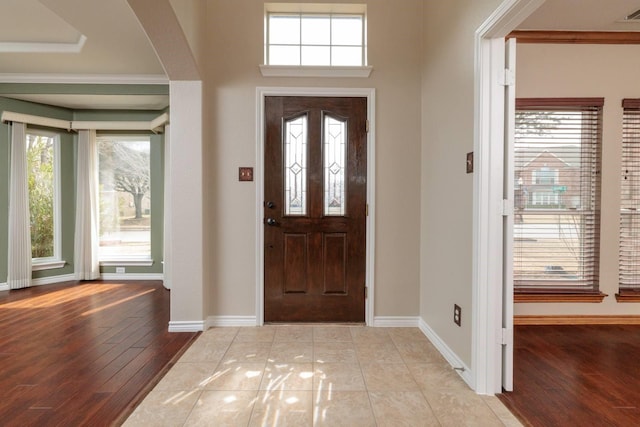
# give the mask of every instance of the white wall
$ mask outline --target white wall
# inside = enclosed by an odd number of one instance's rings
[[[205,31],[206,23],[206,2],[202,0],[168,0],[181,26],[191,50],[200,69],[203,69],[204,58],[206,54],[204,40],[203,36]]]
[[[177,330],[179,322],[202,321],[205,317],[203,279],[204,273],[203,250],[204,240],[202,235],[203,223],[203,213],[202,198],[203,180],[202,165],[199,161],[202,153],[202,127],[201,102],[202,84],[198,81],[175,81],[170,83],[171,108],[170,145],[170,180],[167,184],[171,195],[170,229],[171,233],[171,253],[170,282],[172,291],[171,300],[171,328]]]
[[[473,151],[474,141],[474,35],[476,30],[499,5],[500,0],[460,0],[456,1],[424,0],[424,20],[422,90],[422,154],[421,205],[420,304],[421,317],[467,365],[471,367],[472,345],[472,260],[473,175],[465,172],[466,153]],[[453,324],[453,309],[455,303],[462,307],[462,327]]]
[[[260,0],[212,0],[207,3],[207,34],[206,48],[208,60],[205,87],[210,110],[205,120],[210,134],[206,141],[205,191],[208,197],[204,222],[210,226],[206,238],[212,245],[206,261],[210,266],[206,284],[212,293],[207,315],[220,316],[230,315],[255,316],[256,250],[255,222],[256,214],[256,188],[254,183],[238,181],[238,166],[256,166],[256,87],[267,86],[360,87],[375,88],[377,101],[376,168],[376,266],[375,270],[376,296],[375,316],[415,316],[419,315],[420,163],[420,134],[421,0],[404,0],[400,3],[386,0],[367,0],[369,62],[375,69],[369,78],[263,78],[257,66],[263,62],[263,36],[264,2]]]
[[[626,98],[640,98],[640,85],[638,79],[640,68],[640,46],[630,45],[565,45],[543,44],[518,44],[517,49],[517,65],[516,92],[518,97],[605,97],[605,103],[603,111],[602,191],[600,265],[600,290],[608,295],[602,303],[519,303],[515,305],[515,315],[585,314],[604,315],[640,314],[640,305],[632,303],[616,303],[615,295],[618,291],[618,246],[622,132],[622,114],[621,99]]]

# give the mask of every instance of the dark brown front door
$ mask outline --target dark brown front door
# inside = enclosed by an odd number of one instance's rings
[[[264,321],[269,322],[363,322],[365,315],[366,187],[367,166],[366,155],[366,98],[290,97],[267,97],[265,108],[266,121],[264,210],[265,218],[265,292]]]

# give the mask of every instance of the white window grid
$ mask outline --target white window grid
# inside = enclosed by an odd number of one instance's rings
[[[265,21],[265,64],[270,65],[281,65],[279,64],[272,64],[270,59],[269,52],[271,46],[298,47],[300,60],[298,65],[302,67],[302,50],[306,47],[322,47],[329,48],[329,57],[330,63],[326,65],[333,67],[337,65],[332,64],[332,58],[333,48],[340,47],[360,48],[360,62],[357,66],[367,66],[366,37],[366,24],[365,15],[361,13],[314,13],[306,12],[302,13],[276,12],[268,12]],[[269,38],[271,21],[271,16],[276,16],[299,17],[300,26],[299,30],[302,34],[303,17],[315,16],[316,17],[325,17],[329,18],[329,40],[332,40],[332,34],[333,18],[349,17],[354,18],[359,18],[361,21],[361,44],[357,45],[347,45],[328,43],[330,44],[303,44],[300,40],[300,43],[271,43]]]

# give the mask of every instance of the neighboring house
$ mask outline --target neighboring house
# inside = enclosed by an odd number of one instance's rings
[[[516,208],[522,209],[551,208],[576,208],[579,202],[579,179],[580,169],[570,162],[571,151],[560,149],[558,155],[548,151],[533,153],[534,157],[527,161],[526,155],[516,152],[516,157],[523,160],[523,165],[518,165],[515,176]]]

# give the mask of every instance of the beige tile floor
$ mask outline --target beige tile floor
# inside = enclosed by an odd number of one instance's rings
[[[444,426],[517,426],[521,425],[496,397],[480,396],[471,391],[418,328],[373,328],[361,326],[287,326],[249,328],[214,328],[204,332],[135,410],[123,425],[128,426]]]

